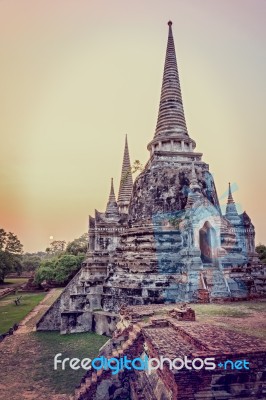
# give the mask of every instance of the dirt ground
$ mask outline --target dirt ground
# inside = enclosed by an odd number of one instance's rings
[[[196,315],[196,320],[221,326],[225,329],[234,330],[249,335],[261,338],[266,339],[266,300],[259,300],[257,301],[253,301],[239,302],[223,304],[191,305],[191,307],[195,309]]]
[[[39,363],[42,350],[40,344],[36,341],[35,337],[28,332],[23,333],[7,337],[0,345],[0,400],[68,400],[71,398],[67,395],[59,395],[52,392],[49,383],[44,381],[34,381],[34,375],[35,365]]]

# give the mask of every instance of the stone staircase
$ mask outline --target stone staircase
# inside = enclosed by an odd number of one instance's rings
[[[227,298],[231,297],[231,295],[230,290],[222,271],[217,267],[212,267],[210,268],[209,268],[204,271],[206,286],[207,290],[209,291],[210,299],[211,300],[222,298]]]
[[[111,339],[111,348],[109,347],[107,353],[104,348],[100,352],[99,356],[103,356],[107,358],[121,358],[127,355],[132,358],[135,352],[131,350],[136,340],[140,336],[141,328],[138,324],[134,325],[130,325],[130,327],[125,329],[119,336],[119,337]],[[111,370],[106,370],[102,369],[100,370],[94,371],[90,368],[82,379],[80,385],[76,388],[75,393],[70,400],[89,400],[98,399],[96,394],[97,388],[103,380],[107,380],[114,377]],[[123,371],[118,373],[117,380],[121,379]]]

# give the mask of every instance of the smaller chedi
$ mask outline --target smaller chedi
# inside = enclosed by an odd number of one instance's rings
[[[94,211],[96,215],[89,217],[89,243],[87,257],[81,269],[65,289],[60,297],[51,307],[36,325],[39,330],[58,330],[62,333],[71,332],[95,331],[102,334],[110,334],[115,328],[117,320],[117,313],[122,305],[140,305],[185,302],[206,302],[226,300],[244,299],[265,294],[265,276],[255,251],[255,230],[250,218],[246,212],[239,214],[233,199],[230,183],[225,216],[222,213],[213,177],[209,170],[209,165],[202,160],[202,153],[195,152],[196,144],[189,134],[184,113],[171,21],[168,25],[168,37],[159,110],[154,137],[148,145],[150,156],[143,170],[133,183],[127,138],[125,145],[118,199],[116,198],[112,179],[110,193],[105,212]]]

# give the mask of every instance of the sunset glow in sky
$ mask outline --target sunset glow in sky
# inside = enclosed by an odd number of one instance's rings
[[[226,200],[224,194],[230,181],[238,188],[233,194],[237,204],[250,215],[256,229],[256,243],[266,243],[265,212],[266,135],[265,124],[266,85],[265,81],[266,61],[266,2],[262,0],[132,0],[1,0],[0,6],[0,227],[17,234],[27,251],[45,250],[51,238],[69,241],[87,231],[88,214],[94,214],[94,208],[104,212],[110,188],[110,178],[113,176],[117,195],[122,161],[125,133],[128,137],[131,161],[138,159],[145,165],[149,155],[146,146],[153,136],[157,118],[169,19],[173,20],[173,29],[186,118],[190,137],[197,142],[197,151],[203,152],[203,161],[209,163],[222,205]]]

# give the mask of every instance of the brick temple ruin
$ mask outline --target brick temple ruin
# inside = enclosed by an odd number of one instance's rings
[[[132,306],[122,307],[120,314],[120,321],[112,338],[101,349],[98,357],[114,358],[119,359],[126,357],[130,359],[147,357],[150,359],[163,357],[170,360],[185,356],[190,359],[210,357],[215,358],[216,368],[212,370],[188,370],[184,368],[177,370],[169,368],[168,360],[163,365],[163,369],[145,370],[129,370],[125,369],[114,376],[110,369],[88,370],[74,394],[73,400],[211,400],[257,400],[266,398],[266,341],[236,332],[224,330],[220,327],[195,321],[195,314],[192,309],[183,304],[171,305],[158,305],[153,304],[144,306]],[[244,359],[249,362],[249,370],[234,368],[231,364]]]
[[[222,213],[213,178],[209,170],[209,165],[202,160],[202,154],[195,150],[196,144],[188,132],[183,107],[171,22],[168,22],[169,30],[159,110],[155,134],[148,146],[150,157],[143,170],[133,183],[127,139],[125,145],[118,199],[117,202],[112,181],[109,199],[105,212],[95,211],[94,217],[89,217],[89,243],[87,257],[81,269],[67,286],[61,295],[36,325],[38,330],[57,330],[63,333],[94,331],[101,334],[111,335],[116,327],[119,309],[125,305],[131,306],[169,303],[227,301],[252,298],[264,295],[266,291],[266,275],[259,262],[255,249],[255,230],[250,218],[246,212],[239,214],[232,195],[230,184],[225,216]]]

